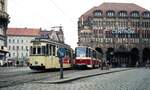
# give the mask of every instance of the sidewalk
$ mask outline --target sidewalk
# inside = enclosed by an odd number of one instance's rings
[[[77,72],[72,73],[68,74],[64,74],[64,78],[62,79],[60,79],[60,76],[55,76],[57,77],[47,79],[45,80],[35,81],[36,83],[51,84],[55,84],[64,83],[79,79],[93,76],[107,74],[117,72],[124,71],[132,69],[133,68],[112,68],[108,70],[101,70],[100,68],[98,69],[84,70],[80,70]]]

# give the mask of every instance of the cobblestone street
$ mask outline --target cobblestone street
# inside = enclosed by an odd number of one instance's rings
[[[68,83],[58,84],[44,84],[32,82],[14,86],[3,88],[0,89],[3,90],[150,90],[150,73],[150,69],[140,68],[136,69],[135,69],[124,71],[118,72],[107,74],[85,78],[74,81]]]

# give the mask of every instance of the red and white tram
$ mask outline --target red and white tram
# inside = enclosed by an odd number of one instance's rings
[[[76,47],[75,50],[75,62],[74,60],[75,67],[83,67],[92,68],[96,68],[100,67],[102,56],[102,54],[95,50],[89,47],[83,46],[78,46],[80,47]]]

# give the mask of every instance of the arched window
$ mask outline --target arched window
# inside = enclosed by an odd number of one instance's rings
[[[142,16],[143,14],[143,17],[150,17],[150,12],[148,11],[144,11],[146,12],[143,12]]]
[[[98,10],[96,10],[93,12],[94,16],[102,16],[102,11]]]
[[[140,16],[138,11],[133,11],[130,13],[131,17],[139,17]]]
[[[110,16],[115,16],[115,12],[113,11],[107,11],[106,14],[107,16],[112,17]]]
[[[127,11],[120,11],[119,13],[118,11],[118,16],[121,17],[126,17],[127,15]]]

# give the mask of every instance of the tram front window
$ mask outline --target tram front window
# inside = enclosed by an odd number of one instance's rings
[[[46,52],[45,46],[42,46],[42,55],[45,55],[45,50]]]
[[[37,49],[37,54],[41,54],[41,47],[39,45]]]
[[[77,49],[76,47],[75,54],[76,52],[76,57],[86,57],[86,48],[82,48],[78,47]]]
[[[34,55],[35,53],[36,55],[36,47],[33,47],[33,51],[30,53]],[[31,48],[32,50],[32,47]]]

